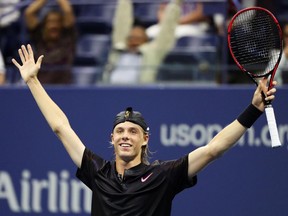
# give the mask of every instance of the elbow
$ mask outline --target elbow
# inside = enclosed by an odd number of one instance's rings
[[[65,128],[69,128],[70,126],[69,122],[67,121],[63,122],[65,121],[61,121],[53,123],[52,127],[51,125],[52,130],[58,137],[62,135],[60,134],[64,133],[62,132],[65,131]]]
[[[213,161],[221,157],[223,155],[221,153],[215,152],[210,152],[209,155],[209,160],[212,161]]]
[[[24,15],[25,19],[28,19],[32,17],[33,18],[37,16],[37,11],[33,10],[33,9],[28,7],[24,12]]]
[[[216,160],[217,159],[221,157],[222,157],[222,156],[224,153],[225,152],[220,149],[209,146],[207,146],[208,148],[208,156],[210,159],[210,161]]]

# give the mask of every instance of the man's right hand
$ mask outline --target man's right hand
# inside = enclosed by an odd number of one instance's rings
[[[22,48],[18,50],[19,56],[21,60],[22,64],[22,67],[13,57],[12,61],[14,64],[19,70],[23,80],[27,83],[29,80],[34,78],[37,77],[38,72],[41,66],[42,61],[44,56],[42,54],[38,59],[36,63],[35,64],[34,54],[32,48],[30,44],[28,44],[26,48],[23,44],[21,47]]]

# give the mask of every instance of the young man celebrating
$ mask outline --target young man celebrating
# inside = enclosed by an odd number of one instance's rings
[[[166,161],[162,162],[156,161],[150,164],[147,159],[149,135],[149,129],[141,113],[135,111],[130,107],[116,116],[113,126],[111,136],[111,143],[114,147],[115,155],[115,160],[111,161],[107,161],[97,154],[86,148],[80,139],[71,127],[66,116],[62,111],[52,100],[48,95],[42,86],[37,77],[38,72],[40,68],[43,57],[41,55],[35,63],[33,51],[30,45],[26,46],[23,45],[19,50],[19,54],[22,64],[19,64],[14,58],[12,61],[20,71],[22,78],[26,83],[45,118],[52,129],[62,142],[68,153],[78,168],[77,175],[92,191],[93,195],[92,200],[92,215],[111,216],[111,215],[156,216],[170,216],[172,201],[175,195],[183,190],[196,184],[197,178],[197,174],[212,161],[219,157],[233,146],[245,132],[247,128],[251,127],[264,110],[264,100],[274,100],[275,87],[268,91],[266,85],[268,80],[262,79],[254,93],[252,102],[238,117],[215,136],[207,145],[200,147],[183,157],[176,160]],[[261,91],[266,95],[265,99],[262,98]],[[272,84],[276,85],[276,81]]]

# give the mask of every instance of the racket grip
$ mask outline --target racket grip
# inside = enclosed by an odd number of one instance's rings
[[[281,146],[281,143],[279,137],[276,121],[274,113],[274,109],[273,109],[272,105],[269,105],[265,107],[265,112],[267,120],[269,132],[270,132],[271,144],[273,148]]]

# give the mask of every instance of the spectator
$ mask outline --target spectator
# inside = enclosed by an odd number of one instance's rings
[[[0,85],[3,85],[5,82],[5,66],[3,58],[1,51],[0,52]]]
[[[179,38],[185,36],[196,36],[205,34],[208,30],[210,30],[213,25],[213,23],[212,18],[205,15],[204,12],[204,7],[203,3],[199,2],[192,2],[194,3],[188,2],[190,3],[183,3],[182,6],[182,14],[178,21],[178,25],[179,24],[176,28],[175,33],[176,37]],[[154,38],[159,32],[159,24],[155,24],[147,28],[147,34],[150,38]],[[158,12],[158,17],[159,23],[163,18],[164,12],[167,5],[167,3],[161,3]]]
[[[228,84],[252,84],[251,79],[243,73],[240,70],[233,59],[231,54],[230,53],[228,46],[227,47],[227,61],[228,65],[227,70],[227,80]],[[237,12],[238,10],[242,9],[243,6],[238,1],[228,0],[227,15],[226,24],[226,28],[228,28],[230,22],[233,17]]]
[[[39,78],[43,84],[68,84],[72,83],[72,67],[74,59],[76,42],[75,19],[72,7],[70,4],[69,0],[56,0],[61,10],[61,11],[52,9],[48,11],[44,18],[40,21],[38,17],[40,11],[46,4],[47,0],[35,0],[25,11],[25,19],[28,30],[29,30],[31,42],[34,47],[36,55],[44,54],[45,57]]]
[[[284,40],[282,57],[278,67],[278,69],[275,75],[275,79],[279,85],[286,84],[288,83],[288,74],[287,76],[288,70],[288,23],[285,23],[283,26],[282,30],[283,32],[283,40]]]
[[[162,62],[167,53],[173,48],[175,41],[174,32],[180,16],[180,7],[183,0],[178,0],[172,1],[165,10],[162,21],[160,25],[160,32],[154,40],[149,41],[145,32],[145,28],[137,23],[133,23],[133,10],[131,0],[119,0],[116,10],[114,20],[112,36],[112,49],[108,58],[108,62],[103,75],[103,81],[107,83],[127,84],[140,83],[150,83],[155,81],[157,77],[157,71],[158,67]]]
[[[19,0],[0,0],[0,33],[1,31],[0,38],[0,47],[5,65],[11,64],[11,60],[13,55],[14,57],[17,53],[17,49],[20,45],[21,38],[20,37],[20,26],[19,19],[21,14],[18,6],[19,2]]]
[[[160,81],[185,82],[201,82],[208,83],[215,82],[217,70],[215,66],[218,64],[219,59],[216,53],[214,54],[203,49],[203,44],[210,44],[216,48],[216,40],[210,40],[206,37],[208,33],[216,35],[218,31],[214,22],[213,15],[209,16],[204,13],[205,2],[184,2],[181,7],[181,15],[178,20],[178,24],[175,30],[175,36],[177,40],[177,44],[164,61],[159,70],[159,75],[158,77]],[[147,34],[150,38],[154,38],[159,32],[159,24],[163,18],[163,13],[168,3],[161,3],[158,12],[158,24],[147,27]],[[210,68],[212,64],[214,68]]]

